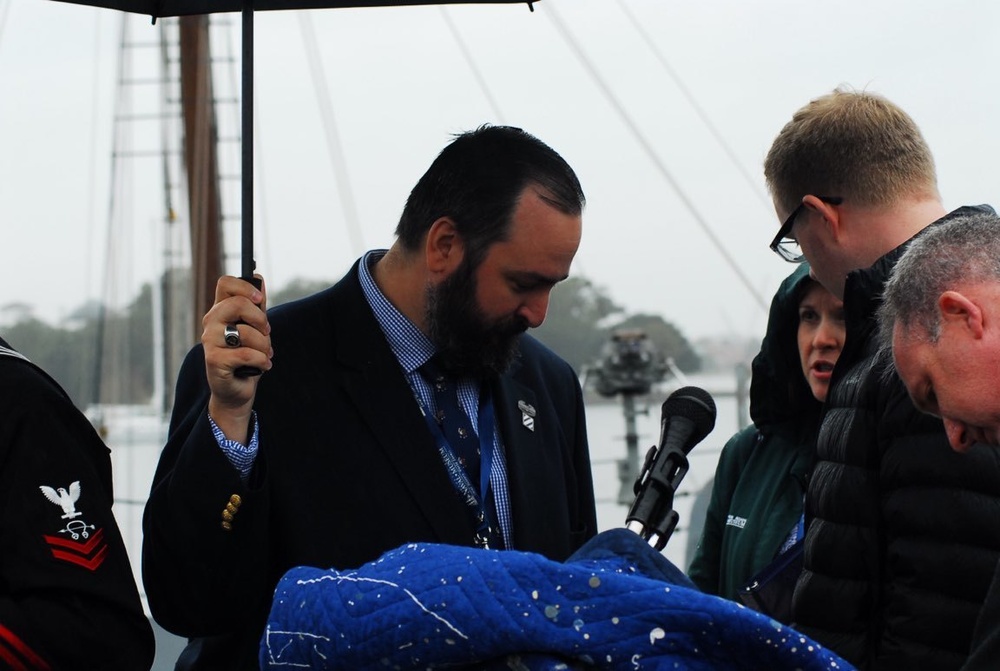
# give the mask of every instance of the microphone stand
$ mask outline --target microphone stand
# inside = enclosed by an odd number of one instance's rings
[[[636,533],[659,552],[664,548],[679,520],[679,515],[673,508],[673,499],[681,480],[688,471],[689,464],[687,456],[682,450],[676,447],[664,447],[659,450],[654,446],[647,452],[643,466],[633,486],[633,491],[636,497],[626,518],[626,528]]]

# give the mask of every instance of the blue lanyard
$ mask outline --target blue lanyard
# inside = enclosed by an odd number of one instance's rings
[[[480,487],[478,492],[460,463],[441,428],[420,403],[421,411],[432,434],[453,486],[473,512],[477,523],[476,544],[482,547],[488,547],[490,528],[485,506],[488,494],[494,453],[493,449],[495,426],[494,409],[488,387],[480,388],[478,412],[478,436],[480,443]]]

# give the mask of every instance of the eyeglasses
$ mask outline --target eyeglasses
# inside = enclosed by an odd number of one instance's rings
[[[805,202],[800,202],[782,224],[770,245],[770,249],[786,261],[793,263],[801,263],[804,259],[799,243],[791,234],[795,221],[805,208]],[[840,205],[843,201],[843,197],[818,196],[819,201],[832,205]]]

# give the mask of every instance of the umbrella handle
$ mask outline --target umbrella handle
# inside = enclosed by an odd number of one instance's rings
[[[246,378],[261,375],[263,371],[258,368],[250,366],[239,366],[233,371],[236,378]],[[241,279],[248,282],[259,290],[262,288],[262,282],[261,278],[250,276],[252,277],[242,277]],[[238,323],[246,323],[242,321]]]

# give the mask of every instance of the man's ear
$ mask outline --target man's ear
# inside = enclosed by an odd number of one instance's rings
[[[441,274],[446,277],[460,264],[464,256],[464,244],[461,236],[457,230],[453,220],[448,217],[441,217],[432,224],[425,238],[425,257],[428,270],[432,275]]]
[[[942,325],[950,324],[964,330],[968,330],[974,338],[979,339],[983,338],[984,324],[984,316],[980,307],[968,297],[959,292],[950,290],[942,293],[938,300],[938,307],[941,314]]]
[[[821,200],[817,197],[813,195],[806,195],[802,201],[806,208],[820,215],[823,221],[823,225],[829,230],[835,241],[838,241],[842,234],[842,224],[839,210],[834,206]]]

